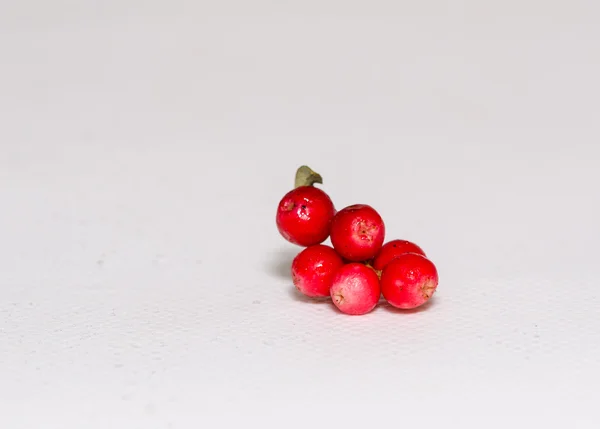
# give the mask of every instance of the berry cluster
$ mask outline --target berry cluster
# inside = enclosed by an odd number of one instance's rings
[[[366,314],[373,310],[379,302],[381,294],[391,306],[403,309],[411,309],[419,307],[428,301],[437,289],[438,275],[436,267],[417,244],[404,240],[385,241],[385,225],[383,219],[373,207],[365,204],[355,204],[337,211],[330,197],[321,189],[314,187],[314,183],[323,183],[321,176],[305,165],[297,169],[295,187],[282,198],[278,206],[276,220],[278,231],[289,242],[305,248],[294,258],[291,267],[291,274],[295,287],[302,293],[310,298],[330,297],[334,305],[343,313],[354,315]],[[322,244],[329,237],[333,246]]]

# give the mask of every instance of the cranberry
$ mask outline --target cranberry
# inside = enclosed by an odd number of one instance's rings
[[[338,269],[342,267],[344,264],[341,258],[332,247],[325,245],[319,244],[308,247],[300,252],[294,259],[292,263],[291,272],[294,285],[300,292],[309,297],[329,297],[333,278]]]
[[[393,240],[384,244],[372,263],[374,270],[383,270],[388,263],[396,257],[405,253],[414,253],[426,256],[425,252],[416,244],[406,240]]]
[[[341,312],[351,315],[363,315],[373,310],[376,306],[379,300],[381,294],[379,280],[377,275],[373,269],[361,263],[350,263],[345,265],[337,271],[334,277],[330,292],[331,297],[334,304]]]
[[[425,256],[414,253],[405,253],[392,260],[383,270],[381,276],[381,290],[384,297],[392,306],[403,309],[412,309],[421,306],[429,300],[437,289],[438,281],[438,273],[434,264]]]
[[[331,226],[331,241],[336,251],[345,259],[351,261],[365,261],[371,259],[378,253],[382,246],[385,234],[385,225],[380,215],[371,206],[363,204],[356,204],[345,208],[339,211],[334,217]]]
[[[306,247],[321,243],[328,238],[332,219],[335,214],[335,207],[329,196],[322,190],[312,186],[300,186],[287,193],[281,200],[278,206],[276,220],[278,230],[285,239],[294,244]]]

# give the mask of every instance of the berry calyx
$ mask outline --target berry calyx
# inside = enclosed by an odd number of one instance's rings
[[[279,202],[276,217],[276,224],[279,232],[287,241],[300,246],[306,247],[322,243],[329,237],[331,223],[336,211],[331,198],[322,190],[313,186],[314,183],[322,183],[322,177],[307,167],[302,165],[296,173],[295,188],[287,193]]]
[[[295,286],[300,292],[309,297],[313,298],[330,296],[330,289],[335,274],[344,264],[341,258],[333,248],[326,245],[319,244],[308,247],[300,252],[294,259],[292,263],[291,270],[292,279]]]
[[[431,299],[438,286],[438,273],[434,264],[426,257],[422,255],[414,253],[406,253],[398,256],[387,264],[382,272],[380,281],[381,291],[385,299],[393,306],[402,309],[411,309],[416,308],[424,304]]]
[[[342,312],[351,315],[362,315],[368,313],[374,309],[378,303],[381,293],[379,280],[374,270],[366,265],[359,263],[349,263],[340,268],[334,276],[330,291],[333,304]]]
[[[373,258],[380,250],[384,241],[385,233],[385,226],[381,217],[377,211],[370,206],[365,204],[356,204],[347,207],[341,210],[335,215],[331,224],[330,238],[334,248],[341,256],[347,260],[355,262],[368,260]]]
[[[417,245],[416,244],[406,240],[393,240],[384,244],[373,261],[372,265],[375,270],[383,270],[388,263],[396,257],[406,253],[414,253],[426,256],[426,255],[422,248]]]

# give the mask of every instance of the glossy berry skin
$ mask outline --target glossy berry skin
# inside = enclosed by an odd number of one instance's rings
[[[277,211],[276,220],[278,231],[288,241],[294,244],[305,247],[321,243],[329,237],[331,223],[336,211],[333,203],[329,196],[322,190],[312,186],[301,186],[290,191],[280,200]]]
[[[377,270],[383,270],[388,263],[396,257],[405,253],[414,253],[426,256],[425,252],[418,245],[406,240],[393,240],[384,244],[372,263],[373,268]]]
[[[313,298],[330,296],[330,289],[335,274],[344,264],[341,258],[332,247],[321,244],[308,247],[303,250],[294,258],[291,268],[291,273],[294,285],[300,292],[309,297]]]
[[[345,208],[339,211],[334,217],[331,226],[330,238],[334,248],[344,259],[355,262],[370,260],[378,253],[381,248],[384,241],[385,233],[385,225],[380,215],[371,206],[363,204],[357,204]]]
[[[432,297],[438,286],[438,273],[434,264],[425,256],[413,253],[405,253],[392,260],[383,270],[380,281],[382,294],[387,301],[393,306],[402,309],[411,309],[416,308],[424,304]]]
[[[350,263],[345,265],[337,271],[334,277],[330,292],[331,297],[334,304],[341,312],[351,315],[362,315],[368,313],[374,309],[378,303],[381,294],[379,280],[377,275],[373,269],[361,263]]]

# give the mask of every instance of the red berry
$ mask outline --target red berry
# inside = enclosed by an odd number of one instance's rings
[[[351,263],[345,265],[336,272],[330,291],[333,303],[341,312],[352,315],[360,315],[365,314],[373,310],[377,304],[381,294],[379,280],[377,275],[373,269],[361,263]]]
[[[334,217],[331,226],[331,241],[336,251],[344,258],[350,261],[363,261],[371,259],[378,253],[382,246],[385,234],[385,225],[380,215],[371,206],[362,204],[356,204],[345,208],[339,211]]]
[[[392,240],[391,242],[385,243],[373,261],[373,268],[377,270],[383,270],[388,263],[396,257],[405,253],[414,253],[426,256],[425,252],[417,245],[409,241],[403,240]]]
[[[301,186],[287,193],[281,200],[278,206],[276,221],[278,230],[285,239],[294,244],[306,247],[321,243],[328,238],[332,219],[335,214],[335,208],[329,196],[323,190],[310,186]]]
[[[330,289],[335,273],[344,265],[340,256],[329,246],[320,244],[308,247],[300,252],[293,260],[291,270],[293,282],[296,288],[305,295],[311,297],[330,297]]]
[[[414,253],[405,253],[392,260],[383,270],[381,277],[381,290],[384,297],[392,306],[403,309],[411,309],[421,306],[429,300],[437,289],[438,281],[438,274],[435,265],[425,256]]]

